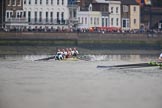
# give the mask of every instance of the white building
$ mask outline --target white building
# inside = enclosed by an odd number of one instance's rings
[[[100,27],[113,27],[120,28],[121,26],[121,2],[119,1],[113,1],[99,0],[95,0],[95,4],[96,3],[102,4],[100,5],[101,7],[103,3],[104,4],[108,4],[107,7],[108,5],[107,11],[103,12],[100,10],[96,11],[92,11],[93,9],[93,5],[90,4],[89,7],[88,11],[79,11],[78,10],[77,15],[79,22],[78,28],[79,26],[79,28],[83,28]]]
[[[70,19],[69,13],[68,0],[17,0],[11,1],[13,0],[7,0],[7,4],[6,5],[8,6],[6,10],[6,15],[5,19],[6,23],[6,27],[10,29],[13,28],[22,28],[20,29],[27,28],[32,28],[30,29],[39,28],[43,29],[46,28],[58,28],[62,29],[63,28],[67,28],[69,23],[69,17]]]
[[[77,16],[79,24],[78,23],[78,28],[82,28],[87,29],[93,27],[101,27],[101,12],[97,11],[92,11],[92,6],[90,3],[89,8],[89,10],[87,11],[80,11],[80,9],[77,13]]]
[[[46,27],[51,28],[51,27],[55,28],[62,27],[60,28],[64,27],[66,28],[68,26],[69,12],[67,0],[23,0],[23,5],[24,3],[23,9],[24,13],[24,17],[27,18],[29,25],[29,27],[34,28],[42,28]]]
[[[102,26],[106,26],[107,28],[107,26],[112,27],[121,27],[121,10],[120,12],[121,8],[121,1],[117,1],[107,0],[94,0],[98,3],[104,4],[108,4],[108,10],[107,10],[109,14],[107,15],[106,18],[103,18],[106,16],[103,16],[102,14],[103,19],[102,17],[102,20],[105,20],[106,22],[106,24],[102,24]],[[101,21],[103,22],[105,21]]]
[[[23,5],[22,0],[6,0],[6,4],[4,5],[6,5],[5,16],[5,28],[12,29],[20,29],[26,26],[28,26],[28,22],[27,22],[26,18],[23,17],[23,7],[22,9]]]
[[[108,1],[109,3],[109,10],[110,14],[109,18],[110,22],[110,27],[121,27],[121,2],[119,1]]]

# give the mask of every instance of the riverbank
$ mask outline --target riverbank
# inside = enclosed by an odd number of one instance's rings
[[[58,48],[74,47],[78,47],[84,54],[132,54],[159,54],[162,48],[162,34],[132,34],[126,33],[122,34],[116,33],[104,33],[106,34],[98,33],[43,33],[23,32],[24,33],[16,32],[0,32],[0,50],[1,48],[0,54],[53,54],[56,50]]]

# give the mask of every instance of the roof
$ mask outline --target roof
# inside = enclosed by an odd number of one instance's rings
[[[121,3],[121,1],[119,0],[93,0],[92,3]]]
[[[120,0],[121,2],[121,4],[128,5],[137,5],[139,4],[135,1],[137,0]]]
[[[130,5],[137,5],[139,4],[135,1],[137,0],[93,0],[93,3],[110,3],[115,2],[113,3],[117,2],[121,2],[121,4]]]

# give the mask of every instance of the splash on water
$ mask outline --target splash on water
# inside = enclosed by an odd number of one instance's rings
[[[91,59],[89,60],[92,61],[104,61],[108,60],[108,56],[106,55],[87,55],[87,58]]]
[[[25,55],[27,56],[23,56],[23,60],[28,60],[33,61],[44,58],[50,57],[52,55]]]

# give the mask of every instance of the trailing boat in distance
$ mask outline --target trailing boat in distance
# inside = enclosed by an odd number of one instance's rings
[[[159,66],[161,70],[162,68],[162,62],[154,62],[152,61],[148,63],[142,63],[132,64],[128,64],[116,65],[108,66],[102,65],[98,65],[97,68],[109,68],[107,69],[116,68],[122,69],[125,68],[137,68],[148,67]]]

